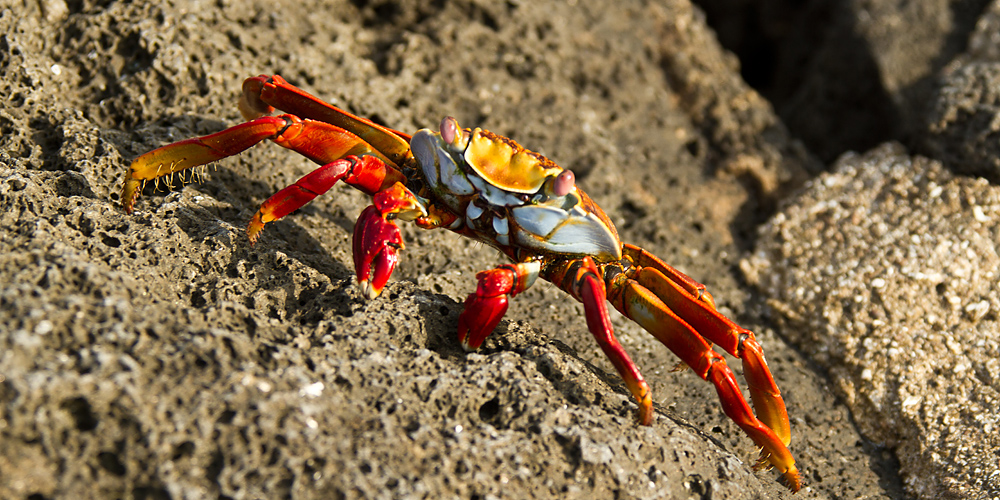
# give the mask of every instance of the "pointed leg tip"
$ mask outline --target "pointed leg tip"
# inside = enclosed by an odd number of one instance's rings
[[[261,218],[260,212],[258,211],[247,225],[246,232],[251,245],[255,244],[259,240],[261,232],[265,224]]]
[[[121,195],[121,203],[126,214],[131,214],[134,210],[134,205],[140,194],[141,181],[131,177],[129,177],[123,185]]]
[[[794,493],[801,489],[801,480],[797,469],[794,463],[790,463],[779,479],[780,482],[787,487]],[[771,456],[763,451],[761,455],[751,469],[756,471],[765,470],[769,470],[776,466],[771,461]],[[781,464],[777,464],[777,468],[780,470],[784,468]]]
[[[640,408],[639,420],[639,424],[645,426],[651,426],[655,420],[655,413],[651,411],[645,412]]]
[[[801,488],[801,480],[798,472],[796,468],[793,466],[781,476],[781,482],[794,493],[798,492]]]
[[[655,420],[655,412],[653,408],[650,391],[646,388],[644,396],[637,397],[637,403],[639,407],[638,421],[640,425],[647,426],[651,426]]]

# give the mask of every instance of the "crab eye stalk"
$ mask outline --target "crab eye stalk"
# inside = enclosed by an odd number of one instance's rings
[[[447,143],[454,146],[461,132],[457,120],[453,117],[447,116],[441,120],[440,131],[442,139]]]
[[[553,193],[559,197],[564,196],[572,192],[575,187],[575,176],[571,170],[563,170],[556,178],[553,183]]]

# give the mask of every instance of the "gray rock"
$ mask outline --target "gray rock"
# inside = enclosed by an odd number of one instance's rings
[[[812,163],[762,99],[738,79],[733,59],[719,48],[700,13],[685,1],[648,4],[628,0],[611,9],[590,2],[224,1],[196,7],[159,2],[50,2],[0,4],[0,251],[0,498],[274,498],[505,497],[518,498],[789,498],[772,471],[752,472],[755,447],[722,412],[713,388],[689,372],[671,372],[677,358],[628,320],[613,318],[619,337],[652,384],[659,417],[651,429],[634,425],[634,405],[587,332],[581,307],[553,287],[539,285],[520,296],[480,353],[464,354],[453,337],[461,301],[474,287],[474,273],[501,263],[494,252],[450,234],[403,228],[407,247],[393,282],[377,301],[363,301],[352,284],[350,235],[355,217],[370,201],[359,192],[339,187],[268,229],[254,248],[247,244],[242,230],[259,203],[315,166],[277,147],[263,145],[170,186],[147,187],[135,213],[126,217],[117,201],[122,178],[132,157],[168,142],[218,130],[241,121],[234,104],[244,77],[274,72],[338,105],[406,131],[437,124],[444,114],[512,137],[576,170],[580,184],[610,213],[624,239],[642,245],[710,286],[723,311],[756,330],[790,408],[794,452],[806,479],[798,498],[891,497],[897,493],[891,457],[865,443],[820,376],[745,305],[750,294],[734,274],[734,262],[767,212],[760,195],[774,201]]]
[[[938,162],[907,154],[900,146],[888,144],[863,155],[845,155],[830,173],[817,177],[761,230],[757,251],[741,264],[749,281],[770,297],[767,304],[785,323],[784,334],[830,373],[830,379],[851,410],[865,436],[895,449],[908,494],[921,498],[995,498],[1000,492],[1000,470],[995,451],[1000,448],[1000,279],[1000,189],[983,180],[952,175]]]
[[[964,56],[972,60],[983,61],[1000,62],[1000,1],[993,0],[983,10],[976,23],[975,28],[969,38],[967,47]]]
[[[1000,181],[1000,62],[970,62],[961,65],[943,76],[930,107],[927,119],[927,128],[923,143],[927,154],[943,162],[956,172],[985,177],[994,181]]]
[[[952,60],[935,79],[934,91],[927,107],[919,140],[916,145],[920,152],[943,162],[950,168],[959,173],[986,177],[995,183],[1000,181],[1000,95],[997,90],[1000,85],[1000,3],[994,0],[982,12],[968,40],[968,48]]]

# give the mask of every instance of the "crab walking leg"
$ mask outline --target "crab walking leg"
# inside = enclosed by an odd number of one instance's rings
[[[328,190],[337,182],[341,180],[369,194],[377,192],[387,181],[394,181],[400,174],[394,169],[390,168],[380,159],[369,154],[359,156],[352,155],[335,160],[319,167],[289,186],[280,190],[263,203],[248,224],[247,233],[252,243],[256,241],[265,224],[283,217],[303,206]]]
[[[625,278],[615,288],[611,301],[620,312],[639,324],[679,357],[701,377],[711,382],[715,387],[725,413],[761,448],[761,462],[768,462],[783,473],[783,478],[790,489],[797,492],[801,485],[794,458],[781,438],[768,426],[756,418],[743,396],[731,370],[720,355],[712,350],[711,345],[690,325],[678,316],[651,291],[633,279]]]
[[[275,108],[305,118],[328,123],[350,132],[381,152],[394,163],[400,164],[412,156],[410,152],[409,143],[410,135],[375,123],[365,118],[353,115],[330,104],[290,84],[278,75],[261,75],[246,79],[243,84],[243,93],[239,103],[239,108],[245,119],[249,120],[272,113]]]
[[[538,260],[520,263],[505,264],[493,269],[477,273],[477,290],[468,296],[458,322],[458,340],[467,351],[478,349],[487,336],[494,330],[508,309],[508,298],[517,295],[531,286],[538,277],[540,266]]]
[[[681,284],[652,267],[638,269],[633,278],[660,299],[678,316],[709,341],[713,342],[732,355],[741,359],[754,408],[760,420],[770,427],[786,446],[790,443],[790,426],[784,401],[764,358],[763,351],[752,332],[739,326],[702,301],[695,300]]]
[[[270,139],[282,146],[295,151],[321,165],[325,165],[350,155],[361,155],[377,158],[383,165],[372,162],[366,164],[364,169],[352,169],[357,178],[356,187],[370,194],[387,185],[403,180],[403,176],[393,168],[387,168],[385,156],[355,135],[339,127],[322,122],[301,119],[293,115],[283,115],[274,117],[261,117],[211,135],[180,141],[154,150],[140,156],[132,164],[122,190],[122,202],[127,213],[131,212],[143,182],[175,173],[240,153],[266,139]]]
[[[283,117],[263,117],[210,135],[181,141],[155,149],[140,156],[130,165],[129,173],[123,185],[121,196],[124,209],[128,214],[133,211],[134,204],[141,192],[141,187],[145,182],[169,175],[239,153],[258,143],[279,133],[288,123]]]
[[[638,368],[615,337],[607,308],[605,283],[598,268],[590,257],[578,260],[563,262],[544,271],[545,278],[557,285],[583,304],[588,327],[600,347],[620,375],[635,399],[639,408],[639,424],[648,426],[652,424],[655,416],[652,404],[651,391]]]

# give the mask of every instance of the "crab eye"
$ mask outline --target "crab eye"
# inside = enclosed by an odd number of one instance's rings
[[[447,116],[441,120],[440,131],[442,139],[448,144],[455,144],[460,131],[458,123],[455,117]]]
[[[563,170],[556,178],[553,183],[553,193],[557,196],[564,196],[570,193],[575,188],[575,176],[571,170]]]

